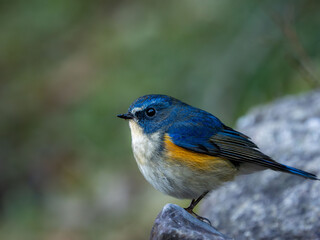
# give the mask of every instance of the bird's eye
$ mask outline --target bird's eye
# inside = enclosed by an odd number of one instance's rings
[[[146,111],[146,115],[149,117],[153,117],[156,113],[156,110],[153,108],[148,108]]]

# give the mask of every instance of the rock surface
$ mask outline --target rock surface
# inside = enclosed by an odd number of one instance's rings
[[[218,230],[237,239],[320,239],[320,181],[314,181],[283,173],[268,170],[253,174],[239,177],[233,182],[227,183],[224,187],[212,192],[210,196],[202,202],[200,214],[208,218]],[[246,133],[259,146],[262,151],[281,163],[301,169],[316,174],[320,177],[320,90],[308,94],[296,97],[288,97],[275,102],[269,105],[255,109],[239,120],[236,129]]]
[[[166,204],[157,217],[153,226],[150,239],[155,240],[180,240],[184,239],[211,240],[224,240],[231,239],[216,230],[216,229],[192,216],[182,208],[176,205],[172,204]]]

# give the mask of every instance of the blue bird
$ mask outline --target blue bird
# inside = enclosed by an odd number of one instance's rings
[[[192,199],[190,206],[184,209],[198,218],[210,222],[194,213],[193,209],[208,192],[219,187],[224,183],[232,180],[237,176],[267,169],[289,173],[313,180],[319,180],[316,175],[278,163],[268,156],[262,153],[249,137],[225,125],[215,116],[203,110],[191,106],[172,97],[164,95],[147,95],[139,98],[132,103],[127,113],[118,115],[119,118],[128,119],[131,132],[133,153],[139,168],[144,177],[152,186],[161,192],[176,198],[185,199]]]

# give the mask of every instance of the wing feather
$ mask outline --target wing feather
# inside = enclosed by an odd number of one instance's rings
[[[303,177],[312,179],[317,180],[316,175],[294,168],[281,164],[277,162],[268,156],[262,153],[255,144],[251,141],[249,137],[236,131],[231,129],[232,128],[227,127],[214,135],[210,138],[210,142],[214,143],[219,149],[218,155],[229,160],[235,161],[241,163],[249,163],[254,164],[271,169],[276,171],[280,171],[302,176]]]
[[[294,168],[278,163],[271,158],[260,151],[256,144],[254,144],[248,136],[222,124],[218,119],[215,119],[215,128],[209,128],[208,123],[204,124],[195,124],[189,125],[185,123],[182,125],[174,126],[169,134],[175,144],[179,146],[195,152],[201,153],[225,159],[233,163],[236,167],[240,167],[244,163],[248,163],[271,169],[276,171],[280,171],[289,173],[316,180],[317,179],[316,175]]]

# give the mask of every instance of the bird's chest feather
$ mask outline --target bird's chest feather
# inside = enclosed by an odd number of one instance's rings
[[[148,135],[144,133],[142,129],[136,122],[132,121],[129,122],[132,138],[132,147],[134,155],[135,158],[139,166],[147,165],[151,163],[155,157],[158,157],[158,152],[161,145],[161,141],[159,133],[150,134]]]
[[[150,135],[145,134],[140,126],[134,121],[130,121],[130,125],[132,138],[132,147],[134,155],[139,169],[149,183],[159,190],[166,193],[167,192],[165,189],[168,184],[168,180],[166,176],[166,168],[165,163],[160,151],[161,145],[161,136],[159,133],[149,134]]]

